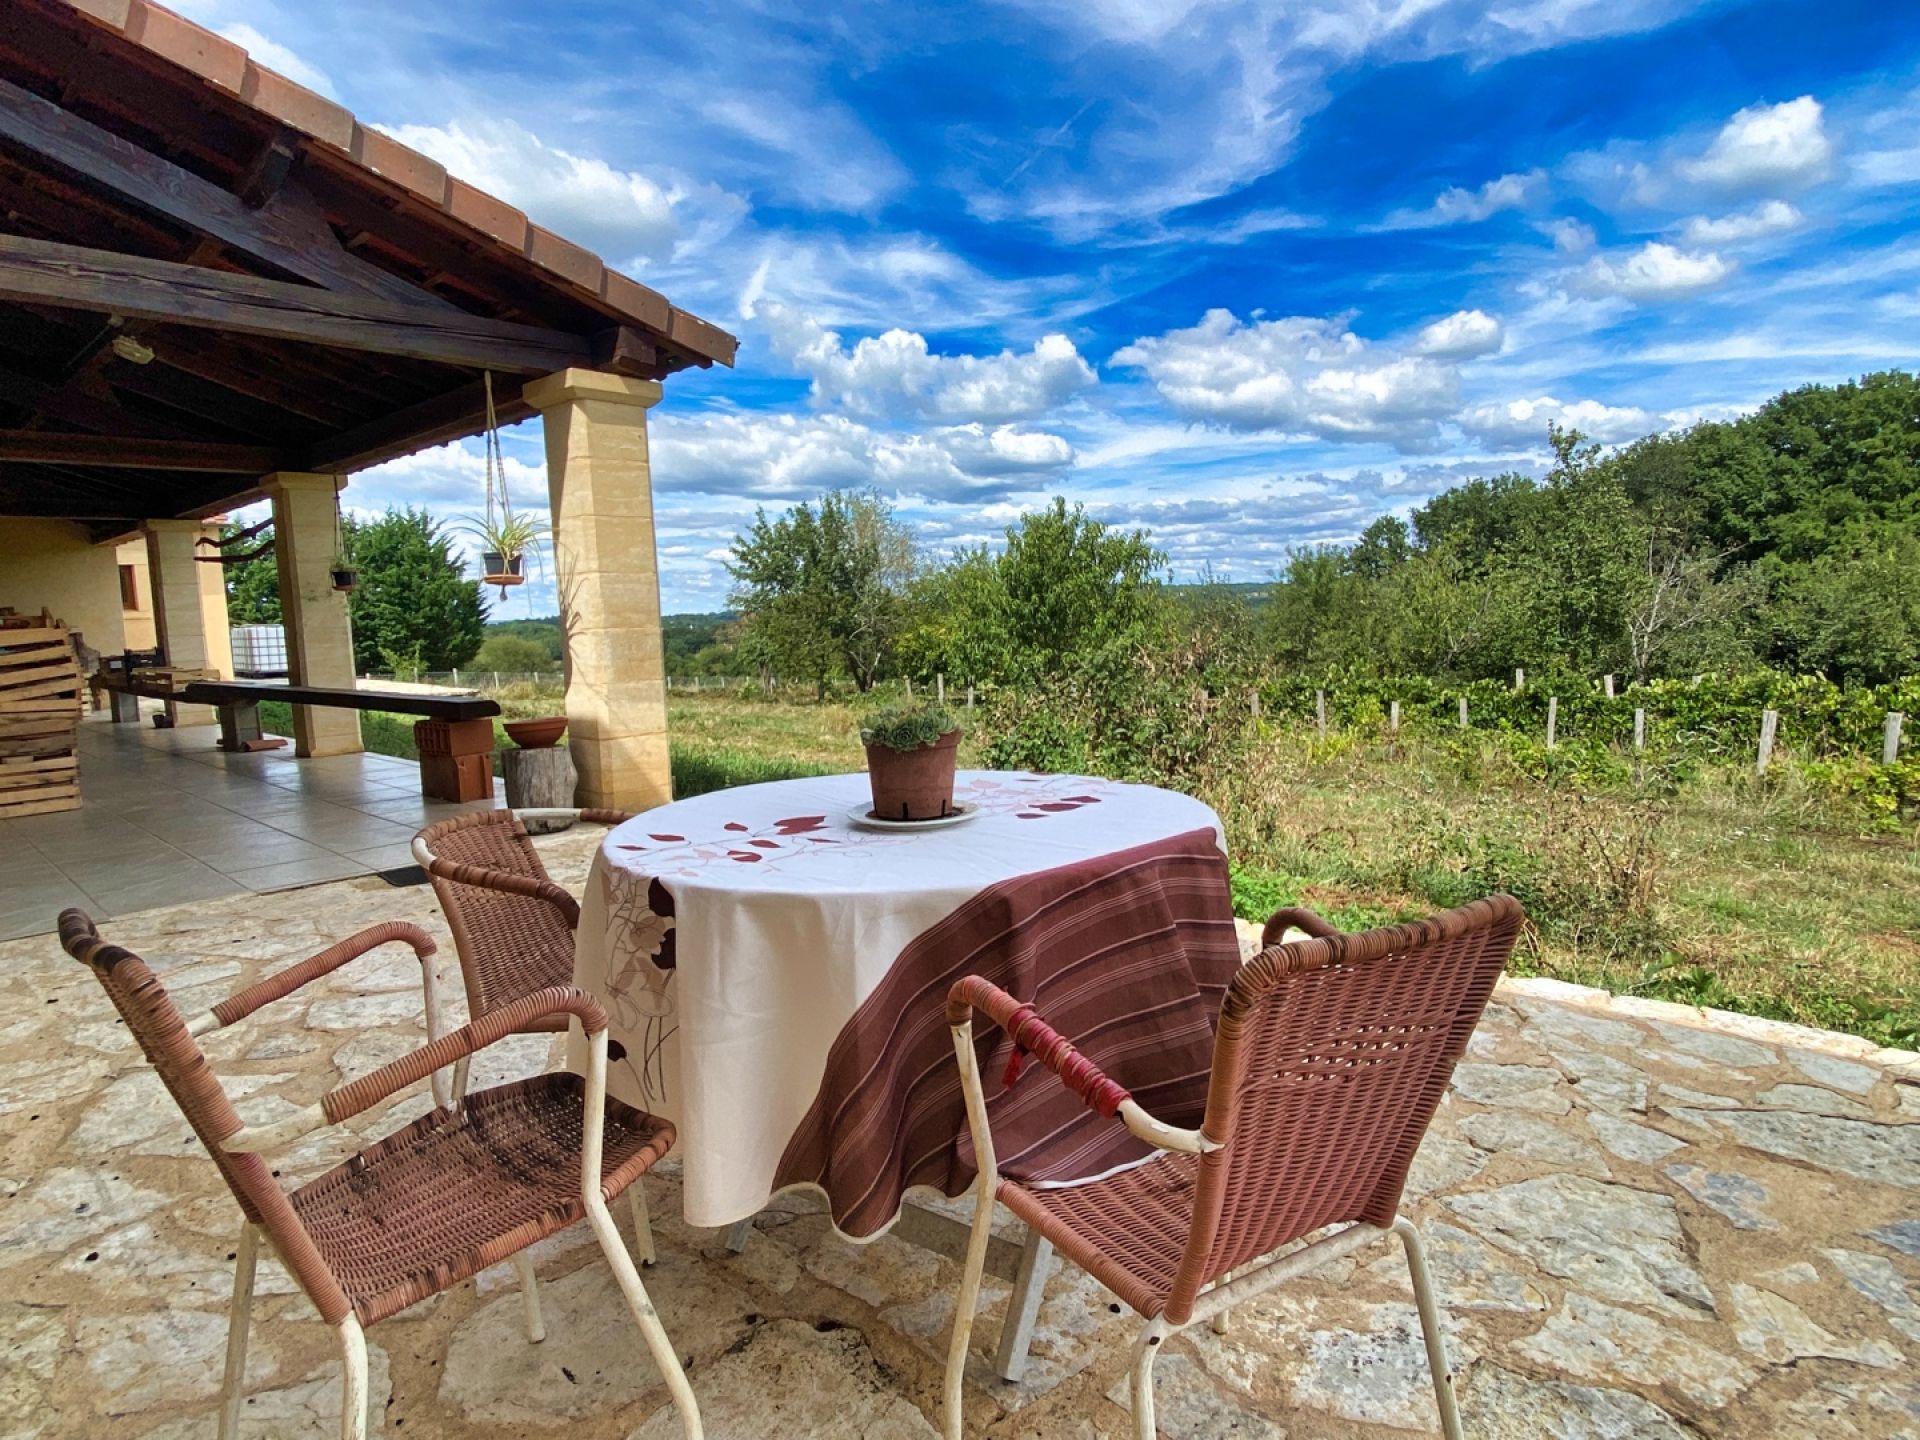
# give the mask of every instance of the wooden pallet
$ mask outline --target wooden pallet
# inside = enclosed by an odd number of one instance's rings
[[[77,732],[84,704],[85,688],[68,629],[45,612],[36,617],[0,612],[0,819],[79,808]]]

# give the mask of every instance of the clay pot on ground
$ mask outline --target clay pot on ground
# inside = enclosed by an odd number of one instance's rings
[[[875,815],[886,820],[932,820],[952,813],[957,751],[961,733],[957,728],[931,743],[906,752],[879,745],[865,746]]]

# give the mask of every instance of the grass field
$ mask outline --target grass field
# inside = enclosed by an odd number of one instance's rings
[[[1598,788],[1524,769],[1495,743],[1392,743],[1336,735],[1326,745],[1276,727],[1248,760],[1197,791],[1220,812],[1228,831],[1237,911],[1258,920],[1281,904],[1306,903],[1348,927],[1417,916],[1501,888],[1520,896],[1536,922],[1515,959],[1515,969],[1631,993],[1727,1008],[1862,1034],[1886,1045],[1920,1044],[1920,835],[1873,833],[1782,770],[1763,781],[1736,767]],[[863,768],[854,704],[716,694],[672,696],[669,707],[675,792],[682,796],[756,781]],[[411,722],[404,717],[367,715],[362,726],[370,750],[412,755]],[[511,713],[550,713],[553,696],[503,697]],[[267,728],[284,728],[287,719],[262,706]],[[980,764],[977,744],[969,739],[961,763]]]

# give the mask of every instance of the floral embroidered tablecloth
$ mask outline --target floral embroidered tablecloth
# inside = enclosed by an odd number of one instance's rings
[[[943,1010],[953,980],[981,972],[1033,1004],[1151,1109],[1174,1123],[1195,1123],[1203,1106],[1214,1013],[1238,960],[1219,822],[1208,806],[1174,792],[1083,777],[961,771],[955,800],[980,812],[965,825],[904,835],[855,828],[849,814],[869,798],[865,774],[808,778],[713,792],[656,809],[610,831],[594,861],[578,927],[576,981],[605,1002],[612,1021],[610,1087],[619,1097],[676,1121],[687,1221],[720,1227],[756,1213],[777,1190],[808,1185],[825,1191],[836,1226],[859,1238],[890,1225],[907,1187],[926,1184],[957,1195],[973,1174],[962,1101]],[[1034,1066],[1020,1074],[999,1031],[979,1025],[997,1147],[1005,1170],[1049,1181],[1094,1175],[1142,1153],[1121,1126],[1097,1120]]]

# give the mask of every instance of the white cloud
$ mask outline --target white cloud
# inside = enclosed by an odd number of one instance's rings
[[[1438,358],[1461,360],[1494,353],[1500,349],[1504,338],[1503,327],[1498,319],[1478,309],[1457,312],[1429,324],[1420,331],[1412,347],[1416,353]]]
[[[1385,441],[1407,451],[1427,450],[1437,438],[1439,421],[1451,414],[1457,403],[1458,377],[1455,366],[1426,356],[1405,355],[1369,343],[1346,328],[1344,320],[1298,317],[1244,324],[1228,310],[1213,309],[1195,327],[1137,340],[1114,354],[1111,364],[1141,369],[1177,413],[1188,419],[1240,430],[1266,430],[1345,441]]]
[[[666,260],[682,242],[711,240],[732,227],[746,213],[744,202],[714,187],[668,182],[551,146],[510,119],[491,118],[453,122],[444,126],[406,125],[378,127],[444,164],[450,173],[525,210],[533,219],[571,240],[598,251],[617,266],[636,260]]]
[[[1736,244],[1786,232],[1799,227],[1804,221],[1802,214],[1791,204],[1778,200],[1769,200],[1749,211],[1719,217],[1695,216],[1686,221],[1680,236],[1685,244],[1696,246]]]
[[[1834,145],[1824,130],[1822,105],[1809,95],[1788,102],[1743,108],[1728,120],[1706,151],[1698,159],[1681,163],[1680,171],[1686,178],[1727,191],[1746,192],[1761,189],[1800,188],[1827,178],[1834,163]]]
[[[1524,446],[1545,444],[1549,422],[1578,431],[1592,439],[1606,443],[1618,443],[1636,439],[1659,427],[1659,417],[1641,408],[1611,406],[1587,399],[1566,404],[1550,396],[1480,404],[1463,409],[1457,421],[1466,433],[1490,444]]]
[[[1068,338],[1059,334],[1046,335],[1024,353],[1008,350],[989,356],[934,354],[922,334],[897,328],[860,340],[849,351],[839,334],[786,307],[770,303],[761,307],[769,337],[778,356],[811,378],[814,402],[868,418],[906,417],[996,423],[1036,418],[1097,383],[1096,375]]]
[[[231,23],[219,27],[217,34],[247,50],[252,58],[260,64],[329,99],[339,98],[329,76],[284,45],[269,38],[251,25],[244,23]]]
[[[1651,242],[1621,260],[1598,255],[1577,273],[1578,282],[1595,294],[1615,294],[1642,304],[1694,295],[1723,282],[1737,267],[1711,251],[1683,251],[1665,243]]]
[[[1536,169],[1525,172],[1505,174],[1472,189],[1456,186],[1444,190],[1430,206],[1420,210],[1404,209],[1393,211],[1383,224],[1389,229],[1424,228],[1482,221],[1501,211],[1526,207],[1546,179],[1543,171]]]
[[[714,412],[689,416],[662,416],[652,428],[650,443],[655,489],[784,501],[811,498],[830,488],[867,486],[944,501],[970,501],[1020,492],[1022,477],[1043,477],[1073,464],[1073,447],[1062,437],[1011,426],[962,425],[909,434],[885,433],[843,416]]]
[[[1584,222],[1570,218],[1560,218],[1547,223],[1546,231],[1553,241],[1556,250],[1565,254],[1576,255],[1585,253],[1593,248],[1596,242],[1596,236],[1592,227]]]

